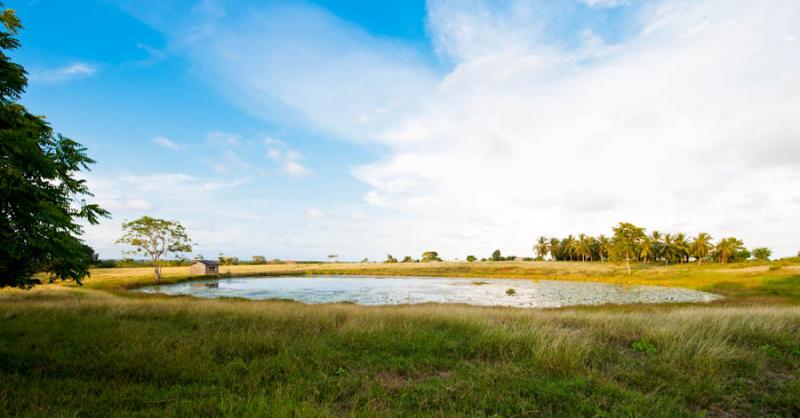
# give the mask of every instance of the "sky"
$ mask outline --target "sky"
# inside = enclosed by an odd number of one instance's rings
[[[85,239],[104,258],[118,258],[125,248],[115,244],[124,221],[147,215],[181,221],[195,242],[194,255],[320,260],[334,253],[344,260],[381,260],[435,250],[448,259],[488,256],[493,250],[528,257],[536,237],[610,233],[611,226],[623,220],[660,232],[710,233],[715,238],[739,236],[748,247],[769,246],[777,256],[795,255],[800,248],[800,12],[797,0],[537,0],[523,1],[387,0],[381,1],[129,0],[5,0],[23,21],[22,47],[11,56],[28,70],[30,83],[22,102],[34,113],[44,115],[57,131],[84,144],[97,162],[85,176],[97,200],[113,217],[86,228]]]

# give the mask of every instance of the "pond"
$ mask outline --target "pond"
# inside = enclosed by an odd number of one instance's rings
[[[649,286],[625,286],[605,283],[512,279],[439,278],[427,277],[392,277],[294,276],[290,277],[252,277],[213,279],[141,288],[142,292],[175,295],[188,295],[205,298],[234,297],[260,300],[271,299],[287,299],[307,303],[325,303],[348,302],[366,305],[385,305],[431,303],[458,303],[487,306],[537,307],[556,307],[576,305],[690,302],[707,302],[722,298],[714,294],[686,289]]]

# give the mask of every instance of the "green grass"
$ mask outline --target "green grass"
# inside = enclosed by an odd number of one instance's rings
[[[600,281],[671,283],[682,280],[688,287],[713,289],[730,295],[725,302],[705,305],[654,305],[581,307],[547,310],[434,305],[370,307],[345,304],[314,306],[278,301],[207,300],[139,294],[119,289],[148,282],[144,276],[128,270],[93,275],[85,287],[45,286],[30,291],[0,291],[0,416],[135,415],[147,416],[547,416],[800,416],[800,276],[791,269],[755,271],[746,266],[662,267],[645,266],[626,279],[611,266],[484,264],[465,273],[495,277],[552,268],[548,278],[587,280],[595,273]],[[346,266],[335,271],[364,274],[431,274],[432,267],[463,272],[461,266],[422,266],[390,270],[378,265]],[[331,265],[283,267],[298,272],[330,272]],[[187,276],[176,270],[166,280],[183,280]]]

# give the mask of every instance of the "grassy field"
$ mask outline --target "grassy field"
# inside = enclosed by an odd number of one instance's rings
[[[709,304],[578,307],[546,310],[433,305],[368,307],[345,304],[315,306],[276,301],[208,300],[140,294],[125,289],[153,282],[147,269],[96,270],[83,288],[67,285],[45,285],[30,291],[0,290],[0,415],[61,416],[139,415],[148,416],[222,415],[281,416],[792,416],[800,416],[800,269],[796,266],[669,266],[639,265],[629,277],[618,264],[517,262],[513,263],[350,264],[233,266],[230,274],[353,274],[531,278],[680,286],[724,293],[726,300]],[[188,268],[169,268],[164,281],[188,280]]]

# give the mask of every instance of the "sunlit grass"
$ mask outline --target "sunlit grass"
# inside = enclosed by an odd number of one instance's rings
[[[349,304],[311,305],[281,301],[209,300],[143,294],[122,290],[154,281],[148,269],[95,270],[84,286],[45,285],[29,291],[0,290],[0,415],[138,415],[157,416],[212,415],[235,416],[578,416],[585,415],[645,416],[727,415],[742,416],[795,416],[800,414],[800,278],[797,269],[748,266],[637,266],[633,275],[624,274],[624,268],[610,263],[504,263],[370,264],[231,266],[231,274],[365,274],[540,278],[681,286],[722,291],[729,297],[724,303],[579,307],[546,310],[437,305],[367,307]],[[166,281],[188,279],[188,268],[167,268]]]

